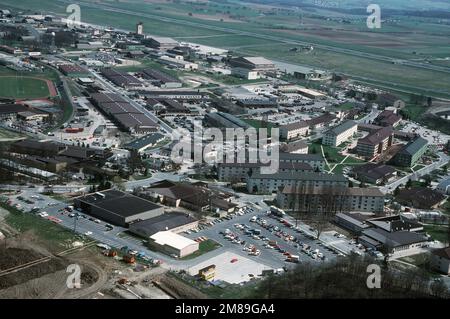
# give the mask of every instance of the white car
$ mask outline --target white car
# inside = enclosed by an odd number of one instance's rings
[[[49,216],[50,215],[46,212],[42,212],[38,214],[39,216],[44,218]]]
[[[93,234],[91,231],[88,231],[84,233],[84,235],[89,236]]]

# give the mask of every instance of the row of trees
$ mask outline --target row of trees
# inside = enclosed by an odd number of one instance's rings
[[[265,278],[250,294],[250,298],[284,299],[317,298],[449,298],[450,294],[445,284],[440,281],[430,283],[430,278],[428,274],[419,268],[409,268],[405,270],[390,268],[385,265],[380,265],[380,288],[369,288],[367,283],[372,281],[373,270],[368,270],[369,265],[376,265],[375,261],[369,258],[364,258],[353,255],[348,258],[338,260],[320,265],[302,264],[282,275],[271,275]]]

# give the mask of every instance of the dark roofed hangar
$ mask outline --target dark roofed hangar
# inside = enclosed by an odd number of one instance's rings
[[[88,214],[108,222],[112,224],[126,227],[130,224],[137,221],[149,219],[163,214],[165,209],[161,206],[136,196],[117,190],[107,190],[105,191],[93,193],[80,197],[74,199],[75,207]]]

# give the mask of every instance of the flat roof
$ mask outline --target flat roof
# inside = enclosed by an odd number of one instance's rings
[[[165,136],[159,133],[151,133],[133,141],[125,145],[125,148],[134,149],[140,149],[150,144],[153,144],[163,138]]]
[[[385,245],[395,247],[413,244],[416,243],[428,241],[426,237],[420,234],[413,232],[406,231],[388,232],[382,229],[371,228],[363,231],[363,235],[375,240]]]
[[[156,233],[162,231],[166,231],[171,230],[178,227],[196,222],[197,220],[189,215],[185,213],[174,212],[172,213],[167,213],[145,220],[134,223],[130,226],[130,229],[137,232],[146,234],[146,236],[151,236]]]
[[[161,231],[154,234],[150,237],[155,243],[164,246],[164,245],[168,246],[181,250],[189,246],[194,244],[198,244],[198,243],[192,240],[177,234],[170,231]]]
[[[107,211],[112,214],[123,217],[129,217],[134,215],[161,208],[161,206],[139,197],[117,190],[107,190],[76,198],[80,201]],[[103,196],[99,195],[99,193],[105,195]]]

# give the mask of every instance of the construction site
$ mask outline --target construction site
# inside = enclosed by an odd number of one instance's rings
[[[47,241],[38,231],[18,229],[9,222],[8,214],[18,214],[0,208],[0,273],[0,299],[148,299],[207,298],[207,296],[170,275],[166,269],[157,264],[151,264],[140,260],[136,257],[124,252],[106,248],[94,241],[74,235],[69,239],[56,245]],[[80,267],[80,287],[72,288],[69,283],[73,270],[69,267],[75,265]]]

